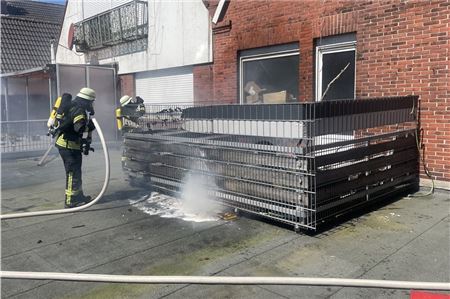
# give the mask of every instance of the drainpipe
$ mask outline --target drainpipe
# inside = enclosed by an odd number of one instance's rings
[[[55,47],[55,39],[52,39],[51,42],[51,64],[55,64],[56,62]]]

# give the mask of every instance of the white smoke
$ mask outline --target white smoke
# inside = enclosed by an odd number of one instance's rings
[[[145,213],[152,215],[157,215],[163,218],[176,218],[193,222],[200,222],[215,221],[219,220],[219,213],[221,213],[223,208],[219,203],[212,198],[208,191],[207,183],[211,184],[211,182],[205,182],[205,178],[195,174],[188,174],[185,180],[181,192],[181,198],[177,198],[153,192],[150,196],[147,195],[137,200],[130,200],[130,203]],[[146,196],[148,198],[144,200]]]
[[[219,220],[219,213],[223,212],[223,207],[214,199],[213,190],[217,189],[215,182],[213,177],[199,174],[191,170],[186,176],[183,181],[180,198],[176,198],[153,192],[145,202],[136,206],[149,215],[158,215],[167,218],[179,218],[188,221],[198,222],[213,221]],[[202,169],[210,173],[207,163],[203,160],[198,160],[193,163],[198,163],[196,169]],[[206,159],[206,155],[202,150],[197,148],[197,155]]]
[[[181,199],[183,208],[187,213],[194,214],[201,216],[209,217],[213,215],[217,215],[220,211],[220,206],[217,201],[215,201],[212,195],[208,190],[214,187],[214,183],[209,180],[205,181],[204,177],[194,174],[188,174],[182,189],[182,195]]]

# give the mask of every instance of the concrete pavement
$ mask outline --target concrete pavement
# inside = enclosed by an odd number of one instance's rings
[[[306,276],[403,280],[421,281],[450,281],[450,239],[449,220],[450,192],[438,192],[430,197],[404,198],[324,232],[314,235],[297,234],[289,229],[245,216],[234,221],[190,222],[175,218],[164,218],[143,213],[136,205],[130,205],[129,200],[138,200],[151,192],[130,187],[124,180],[121,169],[119,151],[111,150],[111,180],[109,188],[101,202],[86,211],[64,215],[2,221],[2,269],[13,271],[47,271],[93,273],[159,275]],[[14,280],[2,280],[1,293],[3,298],[369,298],[409,298],[409,291],[324,287],[161,285],[140,285]],[[59,208],[63,207],[64,177],[62,161],[57,158],[43,167],[36,166],[36,159],[25,159],[13,161],[2,161],[2,213]],[[84,159],[84,189],[87,194],[95,195],[100,191],[104,171],[103,158],[99,151]]]

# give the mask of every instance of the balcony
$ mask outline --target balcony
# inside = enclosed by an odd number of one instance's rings
[[[148,34],[148,6],[146,1],[134,0],[125,4],[91,17],[75,24],[74,39],[74,43],[77,52],[86,52],[100,49],[123,43],[134,41],[146,38]]]

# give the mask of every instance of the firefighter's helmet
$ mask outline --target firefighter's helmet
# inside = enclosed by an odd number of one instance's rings
[[[132,99],[133,98],[127,95],[125,95],[121,97],[119,101],[121,106],[122,107],[128,104],[129,104]]]
[[[90,88],[86,87],[85,87],[80,90],[81,91],[77,94],[77,98],[78,97],[85,99],[89,101],[94,101],[96,97],[96,94],[94,90]]]

